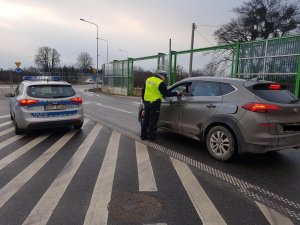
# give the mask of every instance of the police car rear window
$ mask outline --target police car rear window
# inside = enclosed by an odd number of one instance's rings
[[[27,88],[27,95],[28,95],[35,98],[64,98],[73,96],[76,94],[73,88],[69,85],[32,85]]]

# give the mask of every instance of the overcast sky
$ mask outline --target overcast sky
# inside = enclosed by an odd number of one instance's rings
[[[89,52],[96,65],[96,26],[80,21],[80,18],[96,23],[99,27],[99,38],[108,40],[109,61],[127,58],[126,53],[118,50],[120,49],[128,52],[129,57],[138,57],[154,55],[159,52],[168,53],[170,37],[172,41],[172,50],[186,50],[190,49],[192,22],[196,23],[197,27],[195,34],[195,48],[214,46],[216,42],[213,37],[213,32],[218,28],[202,26],[200,25],[210,25],[215,26],[227,23],[233,17],[232,8],[242,4],[243,0],[121,0],[0,0],[0,68],[15,68],[15,62],[19,60],[22,64],[20,68],[34,65],[34,58],[39,47],[46,46],[56,49],[60,54],[63,65],[75,65],[77,56],[82,52]],[[99,66],[106,62],[106,42],[99,40]]]

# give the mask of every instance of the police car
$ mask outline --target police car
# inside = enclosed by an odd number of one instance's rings
[[[50,77],[48,76],[25,76],[17,88],[14,94],[7,94],[6,97],[11,97],[9,105],[10,105],[10,114],[11,118],[15,123],[15,134],[23,134],[28,129],[73,126],[78,129],[82,127],[84,120],[83,113],[82,98],[78,95],[76,93],[70,84],[64,81],[60,81],[60,78],[55,76]]]

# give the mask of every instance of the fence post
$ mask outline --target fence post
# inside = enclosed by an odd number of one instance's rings
[[[172,51],[170,51],[169,54],[169,60],[168,73],[170,76],[170,78],[168,80],[168,85],[171,85],[172,75],[173,77],[172,72]]]
[[[300,51],[298,57],[297,72],[296,82],[295,86],[296,84],[295,89],[295,94],[299,99],[299,90],[300,86],[299,88],[300,82]]]
[[[134,59],[132,58],[128,58],[127,65],[128,70],[127,71],[127,94],[128,96],[132,96],[133,94],[133,65]]]
[[[156,58],[158,58],[157,65],[157,70],[165,70],[164,67],[164,58],[165,54],[163,53],[158,53],[158,57]]]
[[[177,70],[176,71],[177,63],[177,56],[176,51],[173,51],[174,55],[174,62],[173,71],[172,84],[174,84],[176,82]]]
[[[233,49],[234,51],[233,50],[234,58],[233,56],[234,60],[232,66],[232,73],[233,71],[232,75],[234,78],[238,78],[237,77],[239,66],[239,62],[240,48],[240,44],[238,41]]]

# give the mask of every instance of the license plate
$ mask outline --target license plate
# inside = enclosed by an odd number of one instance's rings
[[[45,107],[45,111],[56,110],[63,110],[67,109],[67,106],[65,105],[61,105],[57,104],[59,105],[46,105]]]

